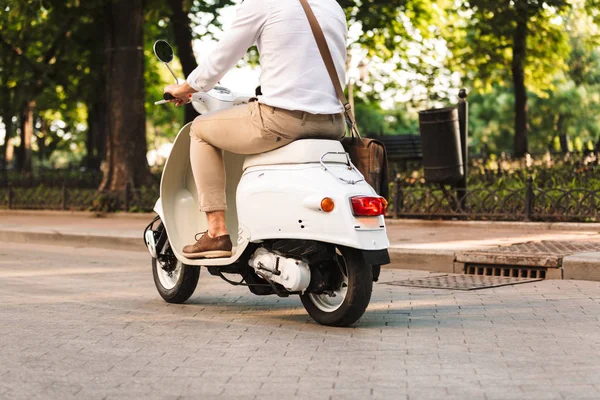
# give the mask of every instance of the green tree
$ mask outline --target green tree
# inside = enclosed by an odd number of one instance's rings
[[[456,24],[450,36],[449,45],[455,56],[452,61],[455,68],[460,68],[476,88],[489,91],[496,82],[510,82],[514,97],[514,152],[516,156],[521,157],[528,152],[528,91],[540,95],[553,88],[555,74],[567,70],[567,62],[570,52],[570,45],[566,21],[575,4],[581,12],[585,10],[593,13],[592,9],[568,0],[529,0],[515,1],[471,0],[461,2],[461,7],[458,12],[460,23]]]
[[[569,51],[555,62],[566,64],[553,73],[541,71],[543,66],[539,60],[530,61],[541,66],[528,92],[529,151],[542,152],[547,150],[554,137],[567,133],[572,138],[578,137],[582,141],[595,140],[600,132],[598,128],[600,99],[600,52],[596,40],[598,28],[589,13],[581,7],[573,7],[562,19]],[[476,148],[486,148],[492,151],[509,151],[514,148],[514,136],[515,94],[511,86],[504,84],[500,78],[492,85],[491,81],[474,80],[479,89],[470,96],[471,112],[470,124],[471,144]],[[490,74],[500,75],[500,67],[487,66],[491,69]],[[513,138],[512,145],[508,141]],[[482,87],[485,83],[488,87]]]
[[[128,183],[137,186],[151,182],[146,160],[144,71],[143,30],[145,11],[140,0],[90,0],[83,2],[79,0],[10,0],[0,15],[0,86],[8,95],[0,100],[0,112],[7,134],[4,141],[4,154],[8,139],[16,132],[20,132],[20,146],[17,159],[19,169],[31,171],[33,142],[37,145],[38,162],[45,162],[55,150],[74,150],[79,154],[69,159],[80,160],[85,143],[86,152],[85,165],[91,168],[98,168],[101,159],[107,158],[107,167],[102,189],[120,190]]]
[[[10,0],[0,15],[0,58],[8,60],[6,64],[3,63],[1,72],[2,80],[1,87],[6,90],[7,98],[0,104],[2,117],[8,127],[5,144],[15,130],[11,123],[13,118],[17,117],[17,125],[20,132],[20,145],[17,155],[17,167],[23,171],[32,171],[32,151],[31,146],[34,134],[34,119],[38,98],[51,86],[60,85],[64,67],[68,68],[64,55],[72,50],[66,45],[78,20],[87,13],[88,7],[80,5],[78,1],[55,1],[39,2]]]

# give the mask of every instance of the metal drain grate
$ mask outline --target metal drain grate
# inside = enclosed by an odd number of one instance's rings
[[[491,276],[506,277],[521,278],[544,279],[546,278],[546,268],[538,267],[507,266],[497,265],[488,265],[466,264],[464,271],[465,274],[484,276]]]
[[[471,275],[462,275],[455,274],[451,275],[445,275],[410,279],[398,281],[384,282],[389,285],[414,287],[440,289],[462,290],[466,291],[504,286],[539,281],[543,279],[539,278],[519,278],[511,277]]]

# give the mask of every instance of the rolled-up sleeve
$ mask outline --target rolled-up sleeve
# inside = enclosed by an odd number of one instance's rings
[[[245,54],[250,47],[255,44],[266,22],[266,12],[261,0],[245,0],[237,9],[235,18],[230,28],[226,30],[223,37],[219,42],[214,50],[202,56],[197,68],[187,77],[187,83],[196,90],[202,92],[206,92],[212,89],[222,78]]]

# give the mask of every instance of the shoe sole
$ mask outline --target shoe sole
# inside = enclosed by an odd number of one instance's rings
[[[215,258],[228,258],[232,256],[232,252],[230,251],[205,251],[207,252],[193,253],[183,253],[184,256],[189,259],[201,259],[206,258],[210,259]]]

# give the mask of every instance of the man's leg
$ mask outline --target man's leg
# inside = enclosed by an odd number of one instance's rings
[[[214,211],[206,213],[207,217],[208,225],[209,226],[208,231],[209,236],[213,238],[221,236],[228,235],[225,220],[225,213],[222,209],[221,211]]]

